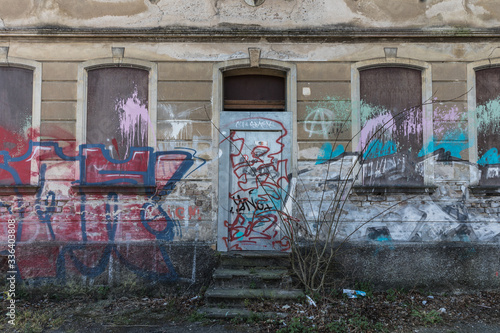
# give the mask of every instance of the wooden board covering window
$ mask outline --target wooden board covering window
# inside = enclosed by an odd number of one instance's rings
[[[224,111],[267,111],[281,111],[285,110],[285,78],[280,76],[262,75],[258,74],[254,75],[248,74],[243,75],[226,76],[224,79]]]
[[[500,164],[495,162],[498,158],[498,152],[500,149],[500,134],[498,122],[500,117],[498,109],[493,101],[500,99],[500,67],[495,67],[476,71],[476,98],[478,127],[477,134],[477,145],[479,161],[479,168],[481,172],[480,185],[495,186],[500,185]]]
[[[369,136],[365,143],[368,148],[372,142],[380,150],[380,154],[372,152],[377,152],[377,148],[373,149],[369,159],[364,162],[367,169],[371,168],[367,175],[373,175],[364,179],[364,184],[390,186],[396,183],[403,185],[423,185],[423,175],[417,171],[417,165],[420,161],[418,155],[422,148],[423,143],[422,124],[422,80],[421,71],[416,69],[400,67],[378,67],[360,71],[360,94],[363,105],[362,112],[362,118],[366,121],[360,125],[365,126],[370,121],[370,127],[376,122],[382,129],[373,137]],[[391,170],[385,167],[391,164]],[[391,122],[394,126],[388,126]]]
[[[148,129],[149,121],[147,113],[148,103],[148,87],[149,75],[148,71],[135,68],[113,67],[88,70],[87,125],[87,144],[104,144],[106,148],[110,149],[112,157],[118,159],[124,159],[128,157],[130,147],[144,147],[148,145]]]
[[[33,82],[33,71],[27,69],[12,67],[0,66],[0,151],[4,150],[10,153],[11,157],[15,157],[20,156],[26,152],[31,134]]]

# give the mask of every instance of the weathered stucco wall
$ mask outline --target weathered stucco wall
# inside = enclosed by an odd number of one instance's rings
[[[221,234],[232,234],[217,223],[220,213],[220,162],[229,164],[228,154],[220,149],[219,127],[222,123],[214,70],[239,61],[249,68],[248,48],[259,48],[262,63],[280,62],[296,69],[294,89],[293,123],[282,125],[292,138],[286,173],[291,176],[283,183],[296,200],[285,200],[302,223],[318,224],[345,179],[350,187],[354,177],[345,174],[355,157],[364,154],[351,138],[362,142],[353,126],[364,126],[351,118],[359,63],[384,66],[416,66],[428,73],[426,108],[429,113],[418,129],[424,138],[414,170],[424,173],[428,192],[414,189],[397,193],[380,189],[357,190],[345,200],[338,238],[352,234],[348,255],[341,258],[355,280],[371,279],[381,285],[431,285],[452,274],[448,287],[498,288],[500,232],[500,201],[494,190],[471,191],[480,177],[474,132],[477,128],[471,107],[475,65],[500,64],[496,32],[498,7],[495,1],[407,0],[388,5],[387,1],[350,1],[268,0],[258,7],[247,6],[243,0],[195,1],[100,0],[83,3],[72,1],[1,1],[0,65],[20,65],[23,59],[40,64],[39,109],[40,125],[23,128],[29,137],[18,155],[1,154],[0,181],[19,178],[16,185],[25,185],[36,179],[33,187],[2,186],[0,200],[0,253],[5,259],[10,220],[15,222],[18,279],[28,282],[64,282],[74,278],[92,283],[118,283],[132,278],[147,282],[197,282],[209,276],[221,243]],[[154,101],[157,119],[146,124],[154,134],[155,144],[136,151],[148,158],[125,161],[113,159],[108,153],[112,146],[93,147],[78,141],[83,97],[78,93],[85,82],[79,71],[83,63],[100,59],[109,66],[139,60],[154,64]],[[381,145],[367,156],[366,164],[372,163],[368,172],[401,177],[401,168],[388,166],[390,147]],[[99,180],[101,170],[113,172],[127,181],[142,177],[135,187],[104,186]],[[371,108],[364,116],[374,129],[385,121],[387,115]],[[408,32],[388,38],[383,32],[386,28]],[[84,164],[91,148],[96,151],[93,165]],[[177,33],[148,30],[148,28],[176,27]],[[289,29],[303,29],[308,32],[299,36],[287,35]],[[7,138],[11,134],[0,119],[0,134]],[[268,119],[255,118],[255,126],[266,126]],[[112,55],[112,49],[124,48],[123,56]],[[471,31],[477,28],[485,34],[476,39]],[[411,267],[418,260],[418,275]],[[488,161],[494,166],[499,158]]]
[[[381,0],[342,0],[336,1],[320,0],[293,0],[265,1],[262,5],[255,7],[249,6],[242,0],[205,0],[201,1],[169,0],[95,0],[82,3],[69,0],[49,0],[33,1],[1,0],[0,5],[3,9],[1,20],[3,27],[39,27],[57,25],[79,28],[87,27],[100,28],[112,27],[125,28],[148,28],[170,26],[214,27],[228,24],[283,28],[321,27],[339,25],[366,28],[427,28],[435,26],[493,28],[499,25],[497,2],[493,0],[403,0],[392,3]]]

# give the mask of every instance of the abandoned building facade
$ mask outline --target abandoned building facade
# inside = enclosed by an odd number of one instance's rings
[[[0,44],[0,254],[7,258],[9,239],[16,244],[16,275],[27,284],[79,282],[103,284],[121,283],[130,279],[144,283],[201,281],[212,273],[217,251],[289,251],[291,241],[282,225],[284,215],[299,223],[316,225],[328,218],[334,200],[343,200],[338,239],[349,238],[347,255],[339,259],[350,278],[391,286],[432,285],[455,288],[498,288],[500,284],[500,47],[500,7],[493,1],[399,0],[397,6],[382,0],[218,0],[94,0],[85,2],[61,0],[1,0]],[[346,185],[345,196],[334,197]]]

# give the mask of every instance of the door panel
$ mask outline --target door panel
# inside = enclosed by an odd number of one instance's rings
[[[230,188],[229,199],[230,215],[229,236],[230,248],[239,248],[243,250],[273,248],[273,242],[281,238],[279,229],[278,212],[282,211],[283,189],[280,188],[282,172],[282,148],[277,142],[282,135],[282,131],[247,131],[235,130],[230,133],[231,142],[230,155]]]
[[[290,168],[291,152],[290,117],[284,113],[264,116],[255,112],[248,117],[240,112],[223,112],[220,148],[222,153],[219,160],[219,249],[226,250],[271,250],[288,251],[290,242],[281,229],[288,213],[285,204],[289,189],[288,168]]]

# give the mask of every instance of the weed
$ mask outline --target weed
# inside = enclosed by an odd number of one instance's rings
[[[107,298],[108,294],[109,294],[110,288],[109,286],[98,286],[96,292],[98,300],[99,299],[103,299]]]
[[[322,295],[319,292],[315,291],[316,292],[312,292],[310,296],[313,300],[317,303],[323,299]]]
[[[251,303],[249,299],[244,299],[244,305],[245,307],[249,307]]]
[[[373,297],[373,285],[369,282],[357,282],[355,285],[355,289],[362,291],[363,291],[366,293],[366,297],[370,298]]]
[[[246,321],[250,324],[253,323],[257,323],[261,321],[262,319],[262,318],[258,313],[252,312],[249,317],[248,317]]]
[[[188,321],[191,322],[201,322],[205,320],[206,319],[206,315],[203,313],[197,311],[193,311],[188,318]]]
[[[250,282],[249,287],[251,289],[257,289],[257,285],[255,281],[251,281],[253,282]]]
[[[391,302],[393,302],[397,299],[398,293],[397,289],[391,288],[387,291],[386,299]]]
[[[387,330],[385,329],[383,324],[379,322],[374,324],[373,324],[369,321],[367,317],[359,315],[360,314],[355,314],[353,317],[348,320],[349,325],[355,328],[356,331],[359,330],[362,332],[374,331],[377,332],[386,332]]]
[[[360,331],[366,331],[370,328],[371,324],[368,319],[364,316],[363,316],[356,314],[351,318],[349,319],[349,323],[353,326],[357,327],[358,328],[362,330]]]
[[[243,321],[242,317],[235,317],[231,319],[230,322],[235,325],[238,325],[242,323]]]
[[[203,295],[204,295],[208,288],[207,286],[202,286],[200,289],[200,294]]]
[[[341,319],[338,320],[340,321],[334,321],[326,325],[327,330],[330,332],[339,333],[343,333],[348,331],[347,323]]]
[[[295,317],[289,322],[288,323],[286,327],[281,328],[276,332],[279,333],[311,333],[318,332],[316,328],[312,327],[312,321],[306,318],[299,318]]]
[[[257,272],[255,268],[252,268],[249,270],[250,274],[256,274]]]
[[[19,331],[26,332],[33,332],[33,333],[45,331],[49,329],[58,329],[64,322],[64,318],[56,316],[56,314],[50,311],[37,312],[29,310],[25,310],[18,313],[16,317],[16,327]]]
[[[419,318],[425,325],[430,324],[434,325],[442,321],[441,313],[439,311],[433,310],[428,311],[422,310],[413,310],[412,312],[412,316]]]

